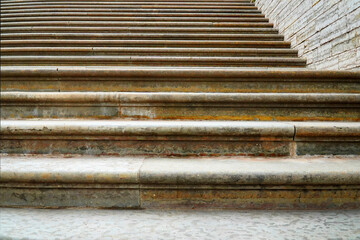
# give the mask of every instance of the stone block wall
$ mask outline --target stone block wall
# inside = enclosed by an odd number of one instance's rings
[[[299,50],[299,56],[307,59],[308,68],[313,69],[344,70],[360,70],[360,0],[256,0],[256,4],[275,26],[284,35],[286,40],[291,41],[293,48]]]

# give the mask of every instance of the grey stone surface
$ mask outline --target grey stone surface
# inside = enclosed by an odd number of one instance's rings
[[[338,70],[336,69],[360,70],[360,65],[359,50],[360,46],[359,29],[360,25],[359,23],[360,3],[356,0],[339,0],[329,1],[325,0],[311,1],[302,1],[292,0],[286,1],[276,0],[272,1],[262,0],[257,0],[256,4],[275,26],[284,35],[286,40],[291,41],[293,47],[299,51],[299,56],[307,59],[308,67],[314,69],[327,69]]]
[[[195,239],[242,239],[277,240],[299,239],[304,240],[327,240],[331,239],[344,240],[360,240],[360,210],[342,211],[196,211],[192,210],[186,211],[166,211],[100,210],[73,209],[63,210],[35,209],[17,209],[1,208],[0,213],[0,239],[15,240],[19,239],[30,240],[46,239],[50,240],[61,239],[85,239],[90,240],[97,239],[101,240],[116,239]]]

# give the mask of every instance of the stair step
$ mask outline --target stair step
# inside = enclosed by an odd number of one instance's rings
[[[40,2],[45,2],[43,3],[52,2],[66,2],[69,0],[58,0],[54,1],[48,0],[2,0],[2,2],[7,3],[21,3]],[[251,1],[249,0],[196,0],[196,2],[219,2],[217,3],[225,2],[223,3],[229,2],[244,3],[248,3]],[[103,2],[154,2],[151,0],[107,0]],[[96,0],[78,0],[78,2],[95,2],[102,3],[102,1]],[[178,0],[161,0],[163,1],[158,1],[161,2],[178,2]],[[192,0],[181,0],[181,2],[195,2]]]
[[[122,21],[99,21],[95,22],[83,21],[41,21],[37,22],[11,22],[1,23],[1,27],[36,26],[89,26],[87,27],[96,26],[111,26],[134,27],[134,26],[141,27],[242,27],[249,28],[247,27],[262,28],[272,28],[274,24],[263,22],[210,22],[212,21],[204,22],[158,22],[142,21],[144,22],[136,21],[128,21],[130,22]]]
[[[257,10],[257,6],[247,5],[233,6],[219,5],[221,6],[213,5],[178,5],[173,3],[165,5],[157,4],[143,4],[139,6],[131,4],[124,5],[112,4],[114,5],[92,4],[87,4],[85,5],[68,5],[64,6],[63,4],[54,5],[50,5],[44,4],[46,5],[23,6],[1,6],[2,10],[25,9],[39,9],[52,7],[50,8],[55,9],[61,9],[65,8],[68,9],[91,8],[95,8],[102,9],[107,8],[140,9],[212,9],[214,8],[219,9],[223,9],[252,10]]]
[[[2,92],[1,101],[1,115],[2,119],[41,118],[67,118],[122,119],[126,118],[139,119],[179,119],[202,120],[222,120],[303,121],[315,120],[322,121],[360,121],[360,94],[308,93],[190,93],[179,93],[172,92],[168,93],[120,92],[122,93],[106,92],[51,92],[47,93],[39,92]]]
[[[30,47],[32,48],[24,47],[5,48],[1,48],[1,56],[26,55],[47,56],[61,55],[62,56],[74,55],[79,56],[86,56],[117,55],[115,56],[124,55],[149,56],[209,56],[207,57],[215,56],[240,57],[245,56],[270,57],[297,57],[297,50],[287,49],[266,49],[258,48],[260,49],[252,48],[212,48],[210,53],[208,48],[167,48],[145,47]]]
[[[118,3],[135,2],[148,2],[153,3],[153,1],[149,0],[113,0],[103,1],[83,0],[79,0],[76,2],[83,2],[98,3],[100,4],[104,2],[110,3],[114,2]],[[12,0],[8,1],[6,0],[1,1],[6,4],[19,3],[39,3],[60,2],[68,2],[68,0],[47,1],[31,0]],[[197,0],[196,2],[200,3],[204,2],[211,3],[248,3],[251,1],[249,0]],[[156,1],[161,3],[166,2],[178,2],[178,0],[163,0],[159,1]],[[192,0],[181,0],[181,2],[187,2],[194,3],[194,1]]]
[[[72,8],[68,9],[64,8],[55,9],[51,8],[43,8],[39,9],[19,9],[5,10],[1,9],[1,13],[7,14],[8,13],[45,13],[52,12],[50,13],[71,12],[84,12],[88,13],[93,12],[101,12],[116,13],[127,12],[127,13],[131,12],[142,13],[195,13],[193,14],[202,13],[238,13],[236,14],[243,13],[256,13],[261,14],[261,11],[256,9],[236,9],[238,10],[230,9],[132,9],[124,8],[126,9],[118,8],[80,8],[76,9]]]
[[[3,33],[1,35],[1,39],[11,40],[26,39],[60,39],[83,40],[92,40],[90,39],[98,40],[117,39],[115,40],[132,39],[139,39],[144,40],[151,39],[173,40],[171,39],[179,40],[189,39],[192,40],[199,40],[203,39],[208,40],[240,40],[269,41],[281,41],[285,38],[283,36],[276,34],[228,34],[210,33],[212,34],[207,33],[203,34],[204,33]]]
[[[2,64],[5,65],[47,65],[45,66],[54,65],[81,65],[85,66],[94,65],[101,65],[124,66],[129,65],[133,66],[137,65],[154,66],[271,66],[294,67],[302,67],[306,66],[306,60],[298,58],[266,57],[201,57],[191,56],[189,57],[157,56],[80,56],[2,56]]]
[[[290,48],[290,42],[280,41],[248,41],[226,40],[81,40],[47,39],[32,39],[30,40],[26,39],[24,40],[2,40],[1,43],[2,46],[28,46],[26,47],[35,46],[71,46],[71,47],[78,46],[94,46],[128,47],[132,46],[141,47],[150,47],[154,46],[159,47],[206,47],[210,48],[215,47],[220,47],[237,48],[241,47],[248,48]]]
[[[98,33],[96,32],[105,33],[119,33],[123,32],[132,33],[164,33],[162,32],[169,33],[222,33],[245,34],[278,34],[277,30],[270,28],[232,28],[210,27],[105,27],[107,26],[99,27],[51,27],[43,26],[45,27],[38,26],[40,27],[1,27],[1,33],[27,32],[38,33],[45,33],[49,32],[54,33],[59,32],[64,33],[66,32],[71,33],[75,32],[80,33],[84,32],[91,33]]]
[[[7,19],[11,18],[26,17],[41,17],[62,16],[66,16],[70,17],[77,16],[94,16],[99,17],[103,16],[108,17],[223,17],[252,18],[250,17],[259,18],[265,18],[265,15],[258,13],[161,13],[151,12],[147,13],[119,12],[45,12],[35,13],[29,12],[31,13],[13,13],[1,14],[2,18],[7,18]]]
[[[58,156],[10,155],[2,155],[2,173],[0,179],[0,205],[15,207],[81,207],[162,209],[167,208],[203,208],[262,209],[298,209],[359,208],[360,162],[358,157],[305,157],[272,159],[262,158],[229,157],[193,158],[158,158],[129,156],[125,157]]]
[[[88,21],[86,22],[94,21],[98,22],[99,21],[146,21],[175,22],[178,21],[183,22],[181,21],[190,22],[224,22],[266,22],[270,21],[266,18],[246,17],[242,18],[238,17],[151,17],[108,17],[86,16],[66,16],[64,17],[53,16],[49,17],[25,17],[3,18],[0,20],[4,23],[10,22],[23,23],[21,22],[51,21]]]
[[[237,8],[241,7],[245,7],[245,9],[250,8],[250,9],[254,8],[254,3],[237,3],[233,2],[227,3],[205,2],[136,2],[138,1],[132,2],[102,2],[96,3],[82,2],[78,2],[66,1],[66,8],[72,8],[73,6],[81,8],[84,6],[89,7],[102,7],[107,6],[110,8],[124,7],[127,8],[129,7],[134,8],[138,7],[142,8],[152,6],[156,7],[161,6],[170,6],[175,8],[190,7],[194,6],[196,7],[206,7],[211,6],[215,8],[220,8],[220,9],[229,7],[230,8],[237,7]],[[19,9],[28,8],[32,9],[33,8],[37,8],[52,7],[56,8],[60,6],[64,7],[62,2],[55,2],[37,3],[34,2],[30,3],[2,3],[2,9],[12,9],[17,6]]]
[[[63,92],[84,91],[129,92],[234,92],[250,93],[282,92],[315,93],[360,93],[360,73],[349,71],[318,71],[299,68],[295,69],[273,68],[268,69],[262,68],[244,68],[218,67],[214,68],[178,67],[106,67],[91,67],[77,66],[76,68],[68,66],[49,67],[41,66],[3,66],[1,70],[2,91],[55,91]]]
[[[228,155],[235,156],[274,156],[319,155],[360,155],[360,122],[277,122],[209,121],[139,121],[79,120],[3,120],[1,126],[1,153],[14,154],[76,154],[99,155],[122,155],[179,156],[224,156]]]

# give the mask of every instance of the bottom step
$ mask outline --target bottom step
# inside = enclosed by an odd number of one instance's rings
[[[349,209],[360,208],[360,157],[333,157],[329,156],[284,158],[227,157],[207,158],[165,158],[143,157],[113,157],[73,156],[3,155],[1,159],[0,196],[0,206],[7,207],[43,207],[47,208],[82,207],[144,209],[199,209],[203,208],[224,209]]]

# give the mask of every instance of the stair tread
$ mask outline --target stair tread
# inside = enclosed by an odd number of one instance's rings
[[[2,103],[21,103],[25,104],[38,103],[48,104],[55,103],[154,103],[152,104],[161,103],[163,104],[168,103],[209,103],[219,103],[223,104],[230,103],[260,103],[264,104],[275,103],[281,103],[279,104],[290,103],[296,104],[303,103],[323,103],[331,105],[335,103],[340,103],[347,104],[351,103],[355,104],[360,103],[360,93],[210,93],[180,92],[2,92],[1,99]]]
[[[132,156],[124,157],[111,157],[59,155],[2,155],[2,173],[0,179],[1,183],[21,182],[42,183],[77,183],[102,184],[131,183],[140,184],[215,185],[293,185],[310,184],[327,185],[360,184],[360,158],[356,156],[335,156],[297,157],[293,158],[283,157],[274,159],[263,157],[229,157],[173,158],[136,157]]]
[[[37,120],[2,120],[1,130],[2,136],[31,135],[53,135],[57,138],[57,134],[66,135],[110,135],[127,136],[131,135],[156,136],[172,136],[176,135],[191,136],[195,136],[199,135],[206,136],[244,136],[249,137],[253,136],[257,137],[262,136],[281,136],[293,138],[302,137],[327,137],[331,136],[344,137],[360,137],[360,122],[300,122],[256,121],[181,121],[141,120],[132,121],[124,120],[84,120],[80,119],[60,120]]]
[[[236,77],[260,77],[264,78],[268,77],[277,78],[312,78],[335,79],[342,78],[353,79],[358,83],[360,80],[360,71],[322,70],[313,70],[305,68],[288,68],[286,69],[278,67],[249,67],[245,68],[229,67],[177,67],[135,66],[50,66],[3,66],[1,70],[1,76],[3,77],[18,76],[16,77],[25,76],[31,77],[34,76],[45,76],[49,77],[56,76],[93,76],[91,77],[102,76],[116,77],[125,76],[146,76],[169,77],[173,76],[186,77],[234,77],[234,81],[236,81]]]

